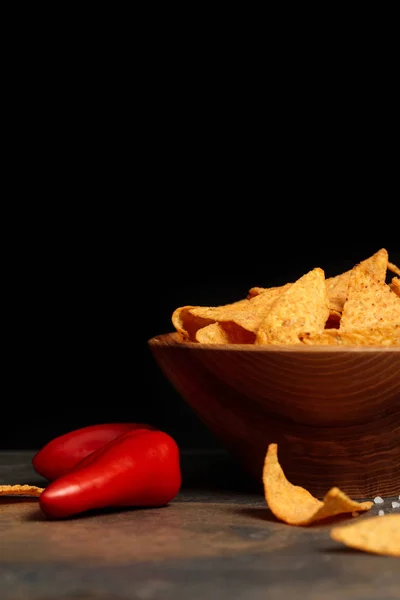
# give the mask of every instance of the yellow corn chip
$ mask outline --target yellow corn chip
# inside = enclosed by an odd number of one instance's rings
[[[257,330],[256,344],[293,344],[300,343],[298,333],[305,331],[322,331],[329,316],[324,271],[317,267],[301,277],[287,289],[283,291],[273,303],[269,311]],[[260,294],[256,299],[264,294]]]
[[[343,308],[340,326],[340,331],[350,331],[371,328],[391,326],[400,322],[400,298],[395,294],[393,294],[389,286],[383,281],[378,281],[372,273],[364,268],[362,263],[354,267],[351,273],[348,288],[347,298]]]
[[[196,307],[188,305],[188,306],[177,307],[172,315],[172,322],[176,330],[185,341],[195,341],[196,332],[200,329],[214,322],[213,320],[194,317],[190,312],[191,309]]]
[[[349,279],[352,269],[333,277],[327,278],[326,283],[328,298],[328,304],[334,322],[336,317],[341,313],[346,298]],[[400,269],[392,263],[388,262],[388,253],[386,249],[382,248],[373,255],[360,263],[373,273],[379,281],[384,281],[386,277],[387,269],[391,270],[395,273],[400,275]],[[248,298],[252,297],[272,288],[252,287],[248,293]]]
[[[200,343],[211,344],[226,344],[231,343],[229,336],[224,328],[218,323],[212,323],[198,330],[195,335],[196,341]]]
[[[347,290],[352,269],[336,276],[326,279],[329,306],[330,310],[341,312],[347,295]],[[362,265],[368,270],[372,272],[379,281],[385,281],[388,264],[388,253],[386,249],[382,248],[373,255],[360,263]]]
[[[337,487],[330,488],[322,502],[313,496],[304,488],[291,484],[287,479],[278,461],[278,447],[276,443],[271,443],[268,447],[264,463],[262,478],[266,503],[273,514],[282,521],[289,524],[303,526],[342,514],[369,510],[373,506],[373,502],[358,502],[351,499]]]
[[[247,299],[243,299],[230,304],[213,307],[192,306],[190,305],[179,307],[172,313],[172,322],[175,328],[181,335],[184,340],[189,341],[196,341],[196,332],[201,329],[211,324],[224,320],[228,321],[233,320],[229,317],[239,312],[241,307],[245,307],[249,304]]]
[[[352,269],[334,277],[326,279],[324,271],[318,268],[311,270],[296,281],[275,287],[252,287],[245,298],[229,304],[217,306],[186,305],[176,308],[172,315],[172,324],[183,341],[211,344],[313,344],[373,346],[398,346],[398,336],[400,284],[399,276],[393,277],[391,283],[385,284],[388,270],[400,275],[400,268],[388,261],[388,251],[383,247],[376,253],[358,264]],[[340,333],[323,333],[334,329]]]
[[[202,328],[197,331],[195,337],[197,342],[208,344],[253,344],[255,339],[255,334],[248,331],[233,322],[228,322],[220,323],[216,322]]]
[[[39,497],[42,492],[45,489],[40,487],[24,484],[25,485],[20,485],[0,485],[0,496],[22,496]]]
[[[196,307],[190,309],[190,314],[197,318],[219,322],[232,322],[250,332],[256,333],[260,325],[275,299],[280,296],[287,286],[267,289],[262,293],[250,299],[246,299],[229,305],[214,307]]]
[[[340,329],[327,329],[319,333],[303,333],[299,334],[299,339],[304,343],[310,345],[329,345],[358,346],[400,346],[400,322],[389,326],[372,327],[344,332]]]
[[[390,262],[388,262],[388,267],[387,265],[388,270],[389,270],[399,276],[400,276],[400,268],[396,265]]]
[[[391,290],[398,296],[400,297],[400,278],[394,277],[393,276],[390,286]]]
[[[381,516],[377,516],[358,520],[349,524],[333,527],[330,533],[332,539],[336,541],[344,544],[348,547],[370,553],[395,557],[400,557],[400,514],[392,514]]]

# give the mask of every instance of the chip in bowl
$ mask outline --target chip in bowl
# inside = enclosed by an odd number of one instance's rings
[[[399,336],[400,318],[400,269],[390,261],[388,251],[382,247],[371,256],[356,264],[353,268],[333,277],[326,278],[324,269],[317,266],[295,280],[280,286],[265,288],[258,286],[251,287],[246,297],[225,305],[215,306],[198,306],[190,305],[178,307],[172,314],[172,322],[182,341],[195,343],[227,345],[234,344],[252,344],[261,346],[284,345],[400,346]],[[396,275],[390,283],[386,281],[389,271]]]

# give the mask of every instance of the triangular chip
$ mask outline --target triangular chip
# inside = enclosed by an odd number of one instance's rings
[[[391,513],[381,516],[377,516],[358,520],[349,524],[333,527],[330,533],[331,538],[336,541],[342,543],[348,547],[362,551],[375,554],[396,557],[400,557],[400,514]]]
[[[43,492],[44,488],[26,484],[22,485],[17,484],[15,485],[0,485],[0,496],[22,496],[39,497],[42,492]]]
[[[348,346],[400,346],[400,323],[388,326],[380,327],[371,327],[347,332],[340,329],[327,329],[322,332],[316,333],[303,333],[299,335],[300,340],[305,344],[310,345],[325,345]]]
[[[202,328],[197,331],[195,337],[197,342],[205,344],[253,344],[255,339],[255,334],[244,329],[235,323],[231,322],[222,323],[213,323]]]
[[[390,286],[391,290],[398,296],[400,297],[400,278],[397,277],[393,277]]]
[[[329,307],[331,311],[336,311],[341,312],[347,295],[347,290],[352,269],[351,269],[343,273],[334,277],[327,278],[326,281]],[[374,254],[360,263],[362,265],[368,270],[372,272],[379,281],[385,281],[388,264],[388,251],[384,248],[382,248]]]
[[[294,485],[288,481],[278,461],[278,447],[276,443],[271,443],[268,447],[264,463],[262,478],[266,503],[273,514],[283,522],[293,525],[303,526],[342,514],[369,510],[373,506],[373,502],[358,502],[351,499],[337,487],[331,488],[322,501],[314,497],[305,488]]]
[[[359,264],[353,268],[349,282],[347,298],[343,308],[340,326],[340,330],[345,331],[350,331],[368,328],[383,327],[390,327],[400,322],[400,298],[392,292],[389,286],[384,281],[378,281],[372,273]]]
[[[324,271],[317,267],[301,277],[283,292],[279,296],[273,303],[269,311],[257,330],[256,344],[300,344],[298,333],[305,331],[322,331],[329,316]],[[256,297],[253,301],[262,296],[262,294]]]

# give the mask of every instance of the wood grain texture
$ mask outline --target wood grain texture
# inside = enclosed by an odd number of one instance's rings
[[[263,347],[246,345],[222,346],[181,342],[176,332],[152,338],[147,342],[159,367],[178,392],[210,430],[242,463],[244,468],[260,482],[263,462],[269,442],[276,442],[279,446],[279,458],[286,475],[293,484],[305,487],[315,496],[322,498],[331,486],[337,486],[354,498],[400,495],[400,348],[356,348],[352,347],[280,346]]]

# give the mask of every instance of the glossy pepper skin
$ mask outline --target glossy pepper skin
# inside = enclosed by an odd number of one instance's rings
[[[92,425],[70,431],[51,440],[36,453],[32,460],[32,464],[36,472],[47,479],[52,481],[65,474],[81,460],[90,454],[94,451],[108,443],[120,435],[132,430],[151,429],[155,429],[152,426],[140,423],[106,423]]]
[[[49,519],[61,519],[73,516],[90,510],[111,507],[160,507],[169,503],[178,494],[182,480],[181,475],[179,449],[174,439],[164,432],[156,430],[133,430],[118,437],[82,460],[67,473],[49,484],[39,497],[40,508]]]

